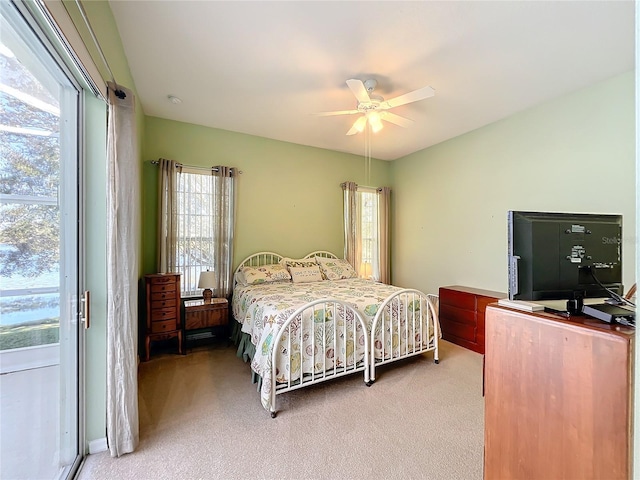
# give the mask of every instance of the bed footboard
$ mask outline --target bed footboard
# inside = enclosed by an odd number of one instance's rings
[[[371,324],[370,337],[370,382],[375,381],[375,367],[429,351],[434,351],[434,362],[439,363],[438,350],[439,329],[438,312],[438,297],[434,295],[428,295],[413,289],[403,289],[388,297],[380,306]]]
[[[369,385],[370,357],[367,326],[360,313],[347,303],[336,299],[322,299],[307,304],[294,311],[284,323],[272,342],[271,365],[270,411],[273,418],[277,415],[276,395],[353,373],[364,371],[364,383]]]

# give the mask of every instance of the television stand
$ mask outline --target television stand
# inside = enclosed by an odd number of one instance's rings
[[[486,310],[486,346],[484,380],[485,394],[485,445],[484,479],[489,480],[512,478],[565,478],[626,480],[631,477],[632,447],[634,330],[620,325],[612,325],[584,316],[574,315],[571,319],[540,312],[525,312],[490,304]]]

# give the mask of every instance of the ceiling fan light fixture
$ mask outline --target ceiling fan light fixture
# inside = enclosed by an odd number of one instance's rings
[[[368,114],[368,120],[371,127],[372,132],[375,133],[379,132],[383,127],[383,125],[381,121],[380,114],[377,112],[373,111]]]
[[[358,118],[354,124],[354,127],[357,132],[362,133],[366,127],[367,119],[365,116],[362,116]]]
[[[376,79],[368,79],[364,81],[356,79],[350,79],[346,81],[348,87],[357,100],[357,105],[355,109],[329,112],[323,112],[316,115],[323,116],[362,114],[345,134],[349,136],[364,132],[368,124],[370,128],[367,132],[378,133],[383,127],[382,119],[404,128],[410,127],[414,122],[409,119],[387,111],[393,108],[428,98],[435,94],[435,90],[429,86],[403,94],[386,101],[381,96],[372,94],[377,85]]]

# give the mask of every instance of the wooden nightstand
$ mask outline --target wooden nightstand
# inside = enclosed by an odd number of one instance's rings
[[[192,340],[216,337],[216,331],[227,331],[229,321],[228,300],[224,298],[213,298],[209,304],[202,299],[190,300],[184,300],[184,315],[185,343]]]

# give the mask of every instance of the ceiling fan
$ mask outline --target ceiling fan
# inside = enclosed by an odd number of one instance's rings
[[[348,110],[318,113],[319,116],[327,116],[357,114],[362,114],[354,123],[346,135],[352,135],[363,132],[368,122],[374,134],[383,128],[382,120],[386,121],[405,128],[413,124],[413,120],[398,115],[389,111],[390,109],[431,97],[435,94],[435,90],[429,86],[401,95],[386,101],[381,97],[372,93],[377,84],[377,80],[371,79],[363,81],[356,79],[348,79],[346,83],[358,101],[356,109]]]

